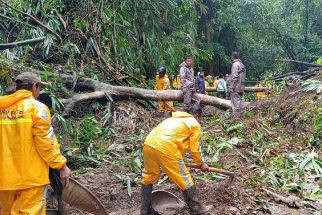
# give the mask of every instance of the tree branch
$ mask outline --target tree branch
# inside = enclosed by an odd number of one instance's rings
[[[284,79],[286,77],[298,75],[302,77],[301,78],[309,77],[314,75],[315,73],[315,72],[319,71],[319,68],[312,68],[306,71],[301,72],[297,71],[299,72],[294,72],[283,74],[278,75],[267,79],[265,80],[269,80],[276,81]]]
[[[6,16],[2,14],[0,14],[0,18],[1,17],[5,19],[13,21],[21,24],[26,25],[32,28],[33,28],[35,27],[27,23],[17,20],[14,19],[10,17]]]
[[[299,198],[295,196],[289,195],[291,196],[285,197],[269,190],[263,188],[262,190],[264,191],[270,196],[277,202],[282,202],[286,204],[291,207],[302,207],[306,206],[307,207],[311,207],[315,209],[321,210],[322,209],[322,205],[316,202],[304,201],[303,201]]]
[[[93,92],[80,94],[74,94],[71,98],[67,99],[63,99],[59,100],[65,105],[64,109],[63,116],[69,116],[71,113],[76,104],[82,102],[91,100],[100,99],[106,97],[107,97],[106,93],[101,91],[97,91]]]
[[[62,39],[55,31],[44,24],[38,19],[30,14],[27,13],[13,7],[7,3],[2,0],[0,0],[1,3],[15,11],[19,13],[29,17],[39,25],[46,29],[49,32],[55,35],[60,41],[61,43]]]
[[[305,65],[307,66],[318,67],[322,67],[322,65],[313,63],[310,63],[302,61],[295,60],[285,59],[274,59],[277,61],[288,62],[292,63]]]
[[[30,45],[34,44],[39,43],[45,40],[45,37],[40,37],[38,38],[37,38],[26,40],[11,43],[1,44],[0,45],[0,50],[3,50],[16,47],[19,46]]]

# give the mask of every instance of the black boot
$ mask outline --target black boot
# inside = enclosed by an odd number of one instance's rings
[[[193,186],[188,189],[183,191],[183,194],[185,201],[187,204],[190,210],[190,213],[193,215],[200,215],[205,213],[211,210],[214,207],[211,205],[207,205],[207,206],[200,203],[198,196],[197,190],[195,186]]]
[[[151,211],[152,192],[152,189],[153,185],[142,185],[141,190],[141,207],[140,214],[143,215],[149,215]]]

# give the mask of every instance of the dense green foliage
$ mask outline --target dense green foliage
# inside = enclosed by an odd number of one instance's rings
[[[287,58],[322,64],[322,0],[167,0],[16,0],[0,0],[0,43],[8,43],[43,36],[47,37],[45,42],[35,45],[12,48],[0,52],[0,95],[6,94],[7,88],[14,85],[12,78],[17,71],[32,71],[32,66],[38,66],[45,81],[51,81],[53,88],[43,90],[48,95],[53,118],[52,122],[62,147],[62,152],[68,159],[68,164],[73,170],[86,171],[103,163],[118,170],[108,173],[119,181],[139,183],[143,166],[141,145],[150,130],[160,122],[162,118],[158,118],[144,105],[144,109],[131,101],[122,103],[111,99],[107,102],[83,103],[78,105],[69,119],[63,117],[62,112],[63,106],[59,99],[68,97],[73,94],[63,84],[46,78],[55,76],[53,65],[60,64],[71,70],[66,72],[123,85],[137,85],[151,88],[156,68],[162,65],[166,66],[172,77],[178,73],[178,66],[186,55],[191,54],[196,56],[196,68],[206,70],[206,74],[216,75],[230,73],[230,53],[235,50],[239,51],[248,71],[248,79],[254,79],[270,76],[275,73],[307,69],[274,61],[278,58]],[[268,83],[274,87],[273,93],[267,96],[273,100],[266,100],[257,108],[247,110],[245,120],[238,122],[229,119],[230,112],[209,114],[202,123],[203,131],[202,148],[205,161],[214,167],[237,170],[243,178],[245,188],[255,190],[258,203],[267,204],[261,193],[256,191],[259,187],[269,187],[286,191],[311,200],[320,200],[322,195],[322,166],[321,151],[322,119],[321,96],[317,92],[321,87],[321,77],[301,81],[296,91],[290,92],[294,82],[288,90],[282,91],[287,83]],[[195,178],[207,182],[224,179],[222,175],[215,173],[198,173]],[[246,101],[255,101],[255,93],[246,93]],[[167,176],[162,175],[159,185],[167,180]],[[16,71],[10,71],[13,66]],[[143,82],[145,76],[148,80]]]
[[[229,0],[168,0],[160,1],[140,0],[136,1],[126,0],[121,1],[93,0],[78,1],[74,0],[21,0],[9,1],[1,0],[0,5],[0,42],[4,43],[27,39],[45,35],[46,39],[44,43],[36,46],[28,47],[20,47],[3,51],[8,58],[28,61],[32,59],[41,63],[70,64],[82,71],[87,64],[101,62],[107,69],[109,64],[130,75],[153,77],[157,66],[166,65],[172,74],[177,73],[178,65],[186,55],[191,53],[196,56],[198,69],[202,68],[215,75],[228,73],[230,64],[230,53],[234,50],[240,51],[248,69],[250,78],[255,78],[266,72],[281,72],[286,69],[275,63],[274,59],[282,57],[310,61],[315,61],[322,56],[322,27],[321,20],[322,0],[272,0],[268,1],[248,0],[235,1]],[[28,13],[49,28],[38,25],[35,20],[20,12]]]

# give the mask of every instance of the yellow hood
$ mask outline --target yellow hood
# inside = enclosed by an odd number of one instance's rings
[[[172,112],[172,117],[179,118],[193,117],[194,116],[186,112],[176,111],[178,112]]]
[[[1,96],[0,99],[0,108],[2,109],[7,108],[11,106],[17,102],[23,99],[32,97],[32,93],[30,91],[24,90],[19,90],[14,93],[10,95],[6,96]]]

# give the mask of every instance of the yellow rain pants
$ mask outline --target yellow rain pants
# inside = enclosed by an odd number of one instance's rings
[[[170,82],[168,77],[167,75],[163,76],[165,77],[159,78],[159,75],[157,75],[156,78],[156,84],[155,89],[158,90],[170,90]],[[158,102],[158,112],[166,112],[164,111],[172,112],[174,111],[173,106],[173,102],[171,101],[162,101]]]
[[[160,176],[160,167],[164,171],[171,181],[177,185],[181,190],[185,190],[189,188],[194,185],[193,181],[189,172],[184,163],[183,158],[179,159],[173,156],[165,154],[145,144],[143,149],[144,163],[144,169],[142,182],[144,185],[155,184],[159,180]]]
[[[256,92],[256,97],[257,101],[261,101],[262,100],[266,97],[266,93],[264,92]],[[260,83],[259,83],[254,86],[256,87],[262,87],[264,86]]]
[[[171,112],[173,112],[174,111],[173,106],[173,102],[169,101],[161,101],[163,102],[158,102],[158,112],[162,112],[161,113],[166,111]]]
[[[46,215],[46,196],[47,186],[39,186],[31,188],[22,190],[16,190],[0,191],[0,215]]]

